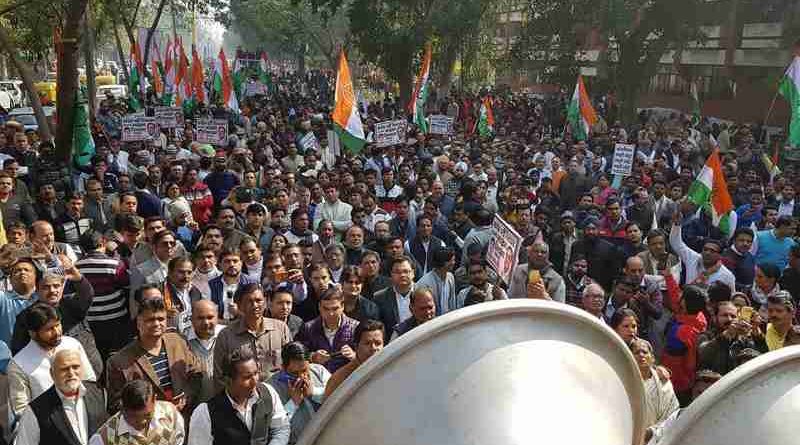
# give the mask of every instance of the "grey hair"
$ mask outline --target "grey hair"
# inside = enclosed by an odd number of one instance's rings
[[[650,354],[654,354],[654,351],[651,343],[648,341],[644,339],[640,338],[637,337],[632,340],[629,346],[632,352],[635,346],[645,347],[648,350]]]

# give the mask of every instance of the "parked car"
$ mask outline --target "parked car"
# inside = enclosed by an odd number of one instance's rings
[[[8,120],[12,120],[18,122],[24,126],[25,131],[31,130],[38,131],[38,126],[39,126],[32,107],[24,107],[22,108],[17,108],[10,111],[8,115]],[[43,107],[46,116],[48,120],[55,114],[56,108],[54,107]]]

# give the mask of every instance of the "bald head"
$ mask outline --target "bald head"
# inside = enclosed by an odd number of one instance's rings
[[[205,340],[212,338],[216,333],[216,329],[218,322],[218,307],[213,301],[206,299],[202,299],[193,303],[192,308],[192,326],[194,331],[198,338]]]
[[[627,259],[624,269],[624,274],[629,277],[641,281],[644,276],[644,265],[643,261],[640,257],[636,256],[632,256]]]

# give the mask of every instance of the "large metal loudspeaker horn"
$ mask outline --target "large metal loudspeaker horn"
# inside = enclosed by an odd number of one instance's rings
[[[738,444],[783,445],[800,443],[800,424],[797,420],[800,409],[800,346],[792,346],[765,354],[738,367],[709,388],[680,414],[673,424],[667,428],[657,445],[725,445]]]
[[[549,444],[640,445],[643,434],[644,390],[637,366],[629,350],[613,331],[585,312],[560,303],[529,300],[512,300],[480,304],[455,311],[426,323],[393,342],[354,372],[323,405],[300,439],[300,445],[453,445],[479,444],[512,445]]]

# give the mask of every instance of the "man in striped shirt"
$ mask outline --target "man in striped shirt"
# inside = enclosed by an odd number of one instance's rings
[[[106,248],[107,239],[100,232],[90,231],[82,236],[81,240],[83,251],[87,252],[85,257],[75,263],[79,271],[92,285],[95,295],[86,318],[90,325],[95,337],[96,345],[105,363],[112,353],[121,349],[133,339],[133,331],[127,302],[129,280],[128,271],[124,262],[108,255]]]

